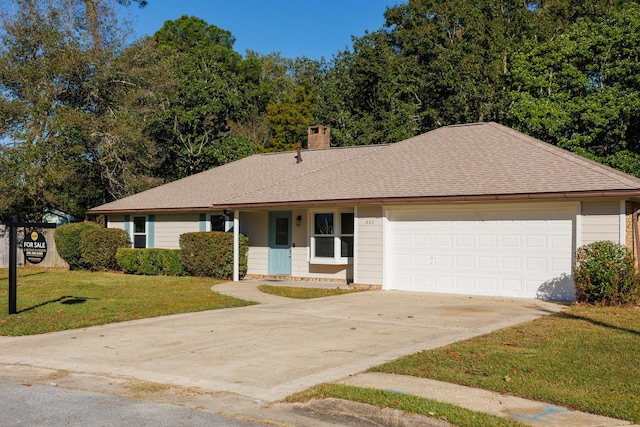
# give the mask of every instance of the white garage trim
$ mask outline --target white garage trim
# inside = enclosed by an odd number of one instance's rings
[[[384,289],[534,298],[574,299],[573,281],[571,276],[576,244],[576,227],[579,203],[509,203],[391,207],[385,210],[384,243]]]
[[[583,230],[583,223],[582,208],[582,204],[579,202],[576,208],[575,231],[574,230],[575,239],[574,250],[582,246],[583,236],[582,238]],[[573,261],[575,262],[575,258]]]
[[[626,201],[621,199],[620,204],[619,225],[620,235],[620,239],[619,243],[623,245],[626,245]]]

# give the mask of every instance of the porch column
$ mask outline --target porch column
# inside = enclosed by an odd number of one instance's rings
[[[234,243],[233,266],[233,282],[239,281],[239,233],[239,215],[240,215],[237,209],[234,213],[233,225]]]

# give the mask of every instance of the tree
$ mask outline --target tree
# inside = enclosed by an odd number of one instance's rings
[[[410,0],[386,10],[384,28],[353,39],[353,51],[341,52],[335,56],[319,94],[321,100],[315,113],[319,120],[332,127],[332,137],[337,145],[346,145],[391,142],[445,125],[461,123],[493,120],[505,122],[510,103],[513,56],[526,42],[529,47],[555,39],[578,20],[598,22],[611,14],[617,6],[611,0],[557,0],[537,1],[503,0]]]
[[[81,217],[86,208],[106,199],[99,160],[104,132],[96,132],[97,125],[106,117],[114,118],[115,106],[104,97],[105,87],[96,83],[101,72],[108,67],[123,45],[124,36],[111,4],[100,0],[70,0],[63,2],[44,0],[16,0],[13,7],[3,7],[0,53],[0,142],[0,217],[16,214],[23,218],[38,218],[45,209],[53,207]],[[110,89],[122,83],[110,79]]]
[[[311,113],[313,100],[315,96],[314,92],[308,90],[302,86],[298,86],[293,93],[284,93],[281,99],[268,105],[266,119],[269,123],[271,128],[271,136],[269,141],[265,147],[268,151],[289,151],[295,149],[297,143],[303,144],[307,137],[307,129],[311,122],[312,117]]]
[[[420,127],[422,101],[417,97],[418,74],[414,74],[412,59],[398,54],[393,48],[386,33],[378,31],[354,40],[353,52],[345,51],[334,57],[331,69],[327,73],[320,91],[316,115],[322,118],[318,121],[331,127],[333,143],[340,146],[385,143],[401,140],[414,135]]]
[[[242,79],[246,103],[243,116],[230,121],[230,134],[238,138],[242,138],[250,141],[254,147],[254,151],[259,152],[270,146],[271,132],[271,125],[266,117],[268,106],[277,101],[285,93],[289,93],[294,90],[296,85],[290,75],[291,60],[283,57],[277,53],[261,55],[253,51],[248,51],[246,59],[242,62],[240,72]]]
[[[228,138],[230,121],[242,119],[245,103],[241,71],[242,59],[233,49],[233,38],[230,33],[195,17],[183,16],[177,20],[166,22],[154,37],[161,54],[165,56],[170,68],[170,77],[175,83],[166,87],[158,111],[150,118],[149,132],[166,154],[159,175],[166,179],[175,179],[190,175],[247,155],[250,142],[240,138]],[[238,150],[229,149],[228,144],[238,143]],[[226,152],[225,156],[215,155],[222,151]]]
[[[595,22],[588,19],[580,19],[563,34],[543,44],[527,43],[515,57],[512,74],[514,90],[510,93],[513,104],[509,111],[509,117],[514,127],[539,138],[640,177],[640,77],[640,63],[638,55],[640,43],[640,6],[629,4],[611,13],[606,19]]]

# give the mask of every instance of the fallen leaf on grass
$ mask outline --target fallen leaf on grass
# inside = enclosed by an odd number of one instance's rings
[[[508,382],[512,379],[507,375],[505,375],[504,380],[506,382]]]
[[[510,372],[514,373],[512,374],[517,374],[518,371],[514,368],[510,368]]]
[[[502,345],[509,346],[517,347],[518,345],[517,343],[511,342],[502,342]]]

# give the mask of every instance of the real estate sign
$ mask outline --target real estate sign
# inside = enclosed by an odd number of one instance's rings
[[[8,224],[9,230],[9,275],[8,298],[8,314],[17,314],[17,228],[21,227],[28,228],[56,228],[56,223],[40,223],[18,222],[16,216],[11,216]],[[44,235],[37,231],[32,231],[26,234],[23,243],[23,250],[25,257],[29,262],[38,263],[42,261],[46,255],[47,247]]]
[[[23,242],[23,251],[25,260],[33,264],[38,264],[44,259],[47,253],[47,243],[44,235],[37,231],[32,231],[25,235]]]

